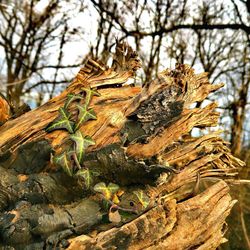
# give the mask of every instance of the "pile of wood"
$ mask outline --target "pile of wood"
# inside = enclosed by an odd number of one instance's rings
[[[162,71],[155,79],[141,87],[128,84],[141,64],[136,54],[126,43],[117,44],[112,67],[90,59],[63,93],[36,109],[28,112],[15,119],[10,119],[0,127],[0,219],[1,241],[3,246],[11,246],[17,249],[43,249],[57,246],[70,249],[215,249],[226,240],[224,236],[226,229],[225,220],[236,201],[231,199],[226,181],[235,178],[239,168],[245,164],[230,153],[227,143],[219,137],[219,132],[206,129],[217,125],[219,113],[215,111],[217,104],[211,103],[204,107],[194,104],[203,102],[209,94],[224,85],[210,85],[206,73],[195,74],[193,69],[186,65],[177,65],[175,69]],[[96,89],[100,95],[91,98],[90,107],[94,110],[97,119],[85,121],[78,130],[94,139],[95,144],[87,148],[83,158],[83,165],[85,169],[98,173],[92,180],[91,186],[87,188],[82,178],[68,175],[51,159],[65,150],[67,143],[68,132],[61,128],[47,133],[46,128],[57,118],[59,108],[64,106],[69,94],[85,96],[83,89]],[[113,183],[119,186],[118,201],[109,200],[108,208],[103,205],[103,200],[93,187],[99,183]],[[78,112],[75,104],[68,107],[72,119],[76,119]],[[199,128],[201,132],[199,136],[193,137],[190,132],[195,128]],[[81,106],[86,100],[79,98],[76,103]],[[148,197],[148,202],[145,206],[143,197]],[[127,210],[127,216],[121,214]],[[138,191],[142,196],[138,198]]]

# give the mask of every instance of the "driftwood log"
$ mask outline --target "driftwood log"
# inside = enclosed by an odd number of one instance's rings
[[[215,111],[217,104],[211,103],[204,107],[194,105],[205,100],[209,94],[224,85],[210,85],[205,73],[195,74],[193,69],[186,65],[177,65],[175,69],[160,72],[156,79],[142,86],[134,86],[128,82],[141,65],[137,55],[127,44],[117,44],[116,52],[113,57],[113,63],[110,68],[99,62],[90,59],[77,75],[71,84],[58,96],[50,100],[45,104],[14,119],[10,119],[0,127],[0,219],[1,245],[7,249],[50,249],[54,248],[83,249],[215,249],[226,240],[224,236],[226,229],[225,220],[236,201],[231,199],[226,181],[235,177],[243,162],[231,155],[227,145],[219,136],[219,132],[204,129],[217,125],[219,113]],[[64,151],[67,132],[61,129],[46,133],[45,128],[57,117],[59,108],[65,105],[68,94],[78,94],[84,97],[83,88],[96,88],[100,95],[91,99],[90,106],[95,112],[98,119],[86,121],[79,129],[93,138],[96,144],[88,147],[83,160],[84,166],[99,173],[92,185],[101,182],[118,184],[123,191],[118,206],[128,209],[127,217],[115,222],[107,218],[111,212],[104,209],[99,196],[92,189],[85,188],[82,179],[68,175],[51,161],[51,156]],[[137,190],[141,190],[149,199],[149,206],[143,207],[133,193]],[[203,129],[204,133],[194,137],[190,134],[194,127]],[[70,105],[70,112],[73,117],[77,116],[76,105]],[[136,206],[136,210],[128,210],[132,206]],[[85,102],[79,98],[78,104]],[[10,116],[5,113],[4,120]],[[202,183],[206,184],[202,191]]]

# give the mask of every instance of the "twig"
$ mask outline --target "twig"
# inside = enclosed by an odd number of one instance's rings
[[[72,154],[72,155],[78,169],[81,169],[82,168],[77,158],[77,156],[75,152]]]

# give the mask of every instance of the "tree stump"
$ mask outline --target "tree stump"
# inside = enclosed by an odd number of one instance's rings
[[[214,131],[206,132],[205,128],[216,126],[219,115],[215,110],[217,104],[211,103],[204,107],[195,107],[195,103],[204,101],[209,94],[224,85],[210,85],[206,73],[195,74],[193,69],[186,65],[176,65],[176,69],[163,71],[152,81],[141,86],[135,86],[129,81],[140,66],[140,61],[134,51],[126,43],[118,43],[113,58],[113,63],[110,68],[100,62],[90,59],[77,75],[71,84],[58,96],[50,100],[45,104],[14,119],[10,119],[0,127],[0,169],[1,173],[0,182],[0,215],[1,245],[13,249],[50,249],[54,248],[77,249],[215,249],[226,240],[224,236],[226,229],[225,220],[236,201],[231,199],[226,181],[235,177],[240,167],[244,166],[243,162],[231,155],[226,143],[219,136],[219,132]],[[205,129],[203,134],[195,137],[190,134],[193,128]],[[5,114],[2,118],[7,119],[9,115]],[[206,184],[202,191],[202,183]]]

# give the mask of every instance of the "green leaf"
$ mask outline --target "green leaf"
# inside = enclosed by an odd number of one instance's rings
[[[81,124],[87,121],[92,119],[93,120],[97,119],[96,115],[93,109],[89,109],[88,111],[87,106],[85,103],[83,106],[79,105],[77,105],[77,107],[79,111],[78,119],[75,129],[75,131],[79,128]]]
[[[78,170],[76,174],[78,176],[82,177],[84,180],[86,188],[89,189],[91,185],[93,182],[93,175],[89,169],[80,169],[82,170]]]
[[[105,183],[103,182],[99,182],[101,183],[97,183],[94,187],[94,191],[99,192],[97,193],[102,193],[106,198],[106,195],[105,195],[108,190]]]
[[[70,121],[70,114],[63,108],[59,108],[59,117],[54,120],[53,122],[49,124],[45,130],[48,132],[50,132],[54,130],[61,129],[66,129],[69,133],[73,133],[74,122]]]
[[[110,206],[110,204],[108,200],[107,199],[103,199],[102,201],[102,205],[105,211],[108,211]],[[106,221],[109,222],[109,220]],[[108,219],[108,218],[107,217],[107,219]]]
[[[69,108],[70,103],[76,100],[84,99],[83,96],[82,96],[78,94],[73,94],[71,93],[67,95],[67,99],[64,106],[64,109],[67,110],[68,106]]]
[[[80,130],[77,130],[75,134],[70,135],[70,139],[74,141],[76,146],[75,150],[77,157],[79,163],[82,164],[83,160],[83,156],[85,152],[85,149],[89,147],[90,145],[94,145],[95,143],[95,141],[89,136],[84,136]]]
[[[114,194],[118,191],[120,187],[116,184],[112,183],[109,183],[108,187],[107,187],[109,191],[113,194]]]
[[[73,168],[72,163],[69,159],[69,154],[68,154],[65,152],[62,153],[62,154],[54,156],[53,159],[54,163],[57,165],[61,166],[66,173],[67,174],[70,176],[74,175],[73,174]]]
[[[92,96],[100,96],[100,92],[99,94],[95,89],[86,88],[82,88],[84,89],[82,90],[86,92],[86,97],[85,102],[86,106],[88,106],[91,100]]]
[[[147,208],[150,202],[150,198],[141,190],[137,191],[133,191],[133,192],[137,197],[139,201],[145,209],[146,208]]]
[[[110,200],[113,194],[117,192],[119,190],[119,186],[113,183],[109,183],[108,188],[104,182],[99,182],[101,183],[97,183],[94,187],[94,191],[101,193],[102,193],[107,200]]]

